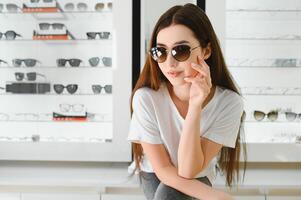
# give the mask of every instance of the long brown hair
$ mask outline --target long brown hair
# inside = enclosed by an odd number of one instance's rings
[[[186,4],[183,6],[175,6],[166,11],[159,19],[154,28],[150,41],[150,48],[156,46],[156,39],[160,30],[175,24],[180,24],[186,26],[192,31],[204,49],[210,42],[211,48],[211,56],[206,61],[210,68],[212,85],[216,85],[233,91],[240,95],[240,94],[234,83],[233,79],[226,66],[218,40],[213,28],[207,16],[200,8],[193,4]],[[245,173],[246,165],[246,148],[245,143],[241,141],[241,135],[239,130],[235,148],[223,147],[220,153],[218,163],[218,167],[222,173],[225,173],[227,185],[231,186],[234,180],[239,180],[239,172],[240,164],[243,164]],[[148,55],[143,69],[132,93],[131,100],[131,105],[134,94],[139,88],[146,87],[150,88],[154,90],[158,90],[162,82],[166,82],[168,81],[159,68],[158,64],[154,61],[150,55]],[[141,144],[136,143],[132,143],[133,156],[136,164],[136,169],[134,170],[140,169],[139,164],[142,158],[143,152]],[[241,150],[241,143],[244,151],[244,162],[239,162]],[[133,111],[132,105],[131,107],[131,114]],[[242,125],[243,120],[241,120]]]

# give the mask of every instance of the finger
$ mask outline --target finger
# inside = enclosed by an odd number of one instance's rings
[[[197,58],[199,65],[203,67],[208,74],[210,74],[210,68],[208,64],[206,62],[201,56],[197,56]]]
[[[194,63],[191,63],[191,67],[197,71],[198,72],[207,77],[208,75],[202,68],[201,66]]]

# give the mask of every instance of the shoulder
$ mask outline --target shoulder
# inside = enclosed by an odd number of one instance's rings
[[[163,97],[163,88],[161,87],[157,90],[152,89],[148,87],[142,87],[135,91],[134,95],[133,96],[133,106],[138,104],[141,105],[153,105],[161,101]]]
[[[219,103],[223,109],[224,108],[227,107],[232,109],[236,108],[240,110],[243,109],[244,105],[243,99],[241,95],[229,89],[218,86],[217,87],[218,97]]]

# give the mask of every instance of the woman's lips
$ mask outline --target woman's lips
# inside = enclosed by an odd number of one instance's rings
[[[180,73],[183,73],[181,72],[168,72],[167,74],[172,77],[176,77],[179,76]]]

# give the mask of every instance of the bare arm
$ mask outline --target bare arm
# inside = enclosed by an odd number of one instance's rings
[[[188,195],[199,199],[206,200],[208,199],[213,200],[228,200],[232,199],[228,194],[212,188],[201,182],[195,179],[186,179],[182,177],[178,176],[178,170],[173,166],[171,162],[168,154],[163,144],[152,144],[141,142],[143,150],[147,157],[150,161],[154,171],[161,182],[171,187]]]
[[[200,129],[201,113],[199,108],[189,106],[188,112],[184,123],[179,145],[178,154],[178,171],[179,175],[185,178],[193,178],[199,173],[206,168],[209,163],[212,159],[214,157],[218,154],[222,147],[222,145],[201,137],[200,136]]]

